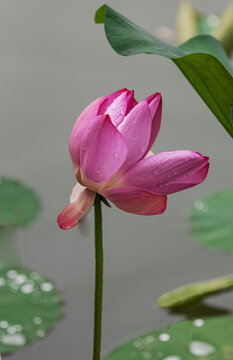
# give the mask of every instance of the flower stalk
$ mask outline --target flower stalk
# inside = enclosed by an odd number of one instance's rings
[[[103,288],[103,239],[102,224],[102,220],[101,197],[97,193],[94,204],[95,220],[95,294],[94,317],[94,333],[93,356],[93,360],[101,360],[101,342],[102,320],[102,310]]]

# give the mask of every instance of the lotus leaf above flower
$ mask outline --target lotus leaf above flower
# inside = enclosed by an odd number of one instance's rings
[[[119,208],[127,212],[142,215],[153,215],[162,213],[166,210],[167,195],[192,187],[204,181],[208,172],[208,158],[190,150],[180,150],[153,154],[150,150],[160,130],[162,110],[162,99],[160,93],[156,93],[138,103],[135,99],[133,91],[123,89],[95,100],[85,109],[78,118],[73,128],[70,136],[69,147],[77,182],[70,197],[70,203],[61,213],[58,217],[58,223],[61,228],[68,229],[77,225],[90,209],[97,193],[111,201]]]

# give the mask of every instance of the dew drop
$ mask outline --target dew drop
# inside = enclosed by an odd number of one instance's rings
[[[38,272],[34,271],[30,273],[30,277],[34,280],[38,280],[40,278],[40,274]]]
[[[143,355],[144,358],[147,359],[151,359],[152,357],[152,355],[148,352],[144,352]]]
[[[24,285],[21,287],[21,292],[25,294],[29,294],[33,292],[34,290],[34,285],[30,283],[28,283]]]
[[[7,332],[10,334],[15,334],[17,331],[15,326],[10,326],[7,328]]]
[[[198,210],[202,210],[204,207],[204,203],[202,201],[198,200],[194,203],[194,207]]]
[[[204,356],[209,355],[215,352],[215,348],[212,345],[205,342],[199,341],[194,341],[189,344],[189,349],[192,354],[198,356]]]
[[[23,334],[18,334],[10,335],[12,334],[9,334],[1,336],[0,340],[3,344],[15,346],[22,346],[26,344],[26,340]]]
[[[18,274],[14,280],[16,284],[20,285],[24,283],[27,279],[26,275],[22,274],[19,274],[19,276]]]
[[[34,317],[33,320],[33,322],[37,325],[41,324],[42,323],[42,319],[39,317]]]
[[[15,270],[9,270],[7,273],[7,277],[11,279],[15,279],[17,275],[17,271]]]
[[[44,337],[45,335],[45,331],[43,330],[38,330],[36,334],[37,334],[38,337]]]
[[[22,332],[23,328],[20,324],[19,324],[15,325],[15,327],[16,331],[20,332],[21,330]],[[0,360],[1,360],[1,359],[0,358]]]
[[[138,348],[141,346],[141,341],[136,340],[134,343],[134,345],[137,349]]]
[[[151,343],[154,342],[154,338],[151,334],[150,336],[147,336],[145,340],[146,340],[147,343]]]
[[[159,340],[165,342],[170,340],[170,335],[167,333],[163,333],[158,336]]]
[[[9,325],[10,324],[6,321],[2,321],[0,322],[0,326],[2,329],[6,329]]]
[[[5,279],[1,277],[0,278],[0,286],[4,286],[5,284]]]
[[[53,284],[49,282],[44,282],[46,283],[41,284],[41,290],[47,292],[51,291],[53,288]]]
[[[18,290],[19,286],[17,284],[13,283],[11,285],[10,283],[10,288],[14,290],[14,291]]]
[[[197,327],[202,327],[204,324],[204,320],[202,319],[198,319],[194,320],[194,325]]]

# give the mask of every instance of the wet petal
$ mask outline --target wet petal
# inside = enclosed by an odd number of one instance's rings
[[[148,104],[146,101],[142,101],[133,108],[123,121],[118,127],[119,132],[121,133],[127,145],[128,150],[128,154],[124,164],[123,169],[125,170],[130,167],[139,160],[145,156],[150,138],[152,121],[150,109]]]
[[[93,120],[94,117],[95,119],[98,113],[99,109],[99,108],[104,98],[98,98],[85,108],[78,118],[72,130],[69,141],[69,148],[74,167],[76,173],[76,171],[80,164],[80,146],[82,138],[83,133],[85,130],[85,128],[91,126],[91,124]]]
[[[154,215],[163,213],[166,209],[166,203],[167,199],[166,195],[156,195],[144,190],[136,188],[131,187],[129,188],[119,188],[109,189],[104,192],[104,196],[105,196],[111,201],[120,209],[127,212],[140,215]]]
[[[153,155],[145,158],[138,163],[124,175],[124,183],[130,186],[135,186],[157,194],[167,194],[172,193],[186,189],[196,185],[204,181],[208,172],[208,157],[205,157],[198,153],[187,150],[181,150],[179,151],[165,152]]]
[[[102,105],[100,110],[101,112],[105,109],[104,114],[108,114],[110,117],[112,122],[116,127],[122,122],[124,118],[132,108],[136,105],[136,101],[134,98],[134,92],[126,89],[125,89],[113,94],[106,98]],[[114,96],[118,93],[121,94],[116,97]],[[110,104],[107,106],[105,105]]]
[[[129,91],[125,88],[120,90],[119,90],[107,96],[105,96],[103,101],[99,109],[98,115],[104,115],[106,111],[106,110],[114,101],[116,99],[121,95],[126,92]]]
[[[94,201],[96,194],[97,193],[92,192],[78,184],[78,186],[74,187],[71,197],[72,202],[62,211],[58,217],[57,221],[59,226],[63,229],[68,229],[72,228],[78,224],[87,214],[91,208],[92,205]]]
[[[152,118],[152,122],[151,133],[150,139],[147,151],[149,151],[153,145],[156,139],[160,129],[162,116],[162,98],[160,93],[154,93],[156,94],[152,95],[146,99],[144,99],[148,102],[150,109]]]
[[[100,115],[92,122],[92,126],[85,129],[82,138],[80,158],[80,163],[82,183],[92,190],[94,189],[86,183],[86,179],[91,182],[101,184],[109,180],[119,169],[123,163],[127,155],[127,147],[123,138],[119,131],[113,125],[109,116],[107,115]]]

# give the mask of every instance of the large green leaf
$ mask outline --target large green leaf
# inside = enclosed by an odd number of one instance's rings
[[[40,203],[38,198],[34,191],[23,184],[13,179],[6,178],[4,177],[0,177],[0,226],[11,225],[19,226],[23,226],[28,224],[33,221],[37,214],[40,208]]]
[[[228,252],[233,252],[233,189],[218,192],[207,197],[201,200],[196,201],[192,207],[191,214],[192,232],[196,239],[200,241],[204,245]]]
[[[158,304],[162,307],[176,307],[185,305],[201,299],[206,296],[229,290],[233,288],[233,275],[229,275],[227,276],[221,277],[209,280],[191,284],[184,286],[178,288],[162,295],[158,300]]]
[[[143,335],[132,340],[115,350],[106,357],[105,360],[181,360],[233,360],[233,316],[225,316],[223,317],[216,317],[205,319],[197,319],[193,321],[187,321],[179,322],[173,325],[168,329],[163,329],[150,332]]]
[[[163,41],[146,31],[106,5],[104,5],[96,12],[95,21],[98,23],[105,23],[105,28],[106,36],[110,44],[117,53],[126,56],[144,53],[154,54],[169,58],[175,63],[199,94],[224,127],[233,138],[233,123],[232,114],[233,92],[233,69],[227,56],[220,42],[209,35],[201,35],[193,38],[177,47]]]
[[[55,288],[51,281],[43,277],[38,273],[34,271],[17,267],[2,265],[0,267],[0,353],[8,353],[19,349],[32,342],[45,336],[47,331],[51,329],[56,321],[61,315],[61,295]]]

